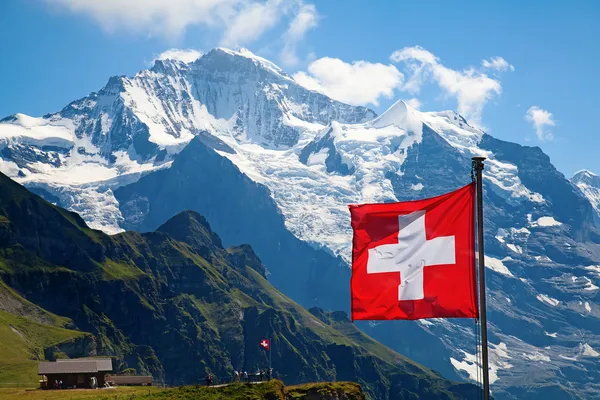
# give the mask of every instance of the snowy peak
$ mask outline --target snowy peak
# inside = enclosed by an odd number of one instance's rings
[[[377,115],[370,110],[341,103],[300,86],[276,65],[246,49],[234,50],[218,48],[190,62],[173,59],[158,59],[150,70],[143,70],[131,77],[113,75],[103,88],[69,104],[60,111],[37,118],[19,114],[0,120],[0,167],[13,178],[26,178],[30,182],[66,183],[71,175],[79,185],[114,179],[135,172],[148,171],[165,166],[196,136],[225,134],[239,143],[252,143],[266,149],[286,149],[292,147],[306,134],[310,137],[334,120],[344,123],[361,123],[372,119]]]
[[[421,132],[422,119],[419,112],[400,99],[381,115],[374,120],[371,123],[374,128],[383,128],[391,125],[413,132]]]
[[[572,182],[577,185],[582,184],[596,187],[600,189],[600,176],[597,175],[588,170],[583,169],[575,173],[571,179],[571,183]]]
[[[280,67],[270,61],[255,54],[246,48],[241,48],[236,51],[229,49],[220,47],[213,50],[212,52],[219,53],[224,53],[234,57],[242,57],[246,59],[251,60],[255,65],[265,69],[276,74],[281,75],[289,79],[291,79],[288,74],[283,71]]]
[[[571,182],[578,187],[583,194],[589,201],[596,212],[596,222],[600,227],[600,176],[597,175],[587,170],[580,170],[573,175]]]
[[[234,74],[237,76],[247,77],[252,76],[255,80],[257,76],[262,80],[267,79],[277,83],[280,81],[287,81],[295,83],[291,77],[275,64],[263,58],[258,56],[246,49],[241,49],[237,51],[224,48],[215,48],[192,63],[192,67],[197,70],[204,70],[208,69],[212,71],[220,70],[221,74]]]
[[[158,73],[174,75],[187,68],[188,68],[191,63],[186,63],[180,60],[174,59],[156,59],[154,63],[150,70],[150,71]]]

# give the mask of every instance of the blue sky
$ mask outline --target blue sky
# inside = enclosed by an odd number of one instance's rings
[[[600,174],[600,157],[595,157],[596,149],[600,149],[600,129],[595,118],[600,107],[600,23],[600,3],[593,1],[496,2],[464,1],[395,1],[221,0],[129,0],[125,2],[114,0],[3,0],[0,4],[0,118],[18,112],[36,116],[58,110],[71,101],[101,88],[111,75],[130,75],[148,66],[155,57],[170,48],[207,50],[220,45],[231,47],[244,46],[278,64],[305,84],[322,90],[339,99],[356,104],[364,104],[381,112],[396,99],[409,99],[425,111],[456,109],[498,138],[542,147],[560,171],[568,175],[584,167]]]

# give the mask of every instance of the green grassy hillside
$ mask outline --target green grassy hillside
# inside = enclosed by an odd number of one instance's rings
[[[85,337],[85,333],[38,323],[27,318],[13,315],[0,310],[0,383],[17,383],[35,386],[38,380],[37,373],[37,360],[44,360],[44,349],[66,342]]]

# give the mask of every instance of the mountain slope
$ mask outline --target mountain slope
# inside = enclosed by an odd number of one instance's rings
[[[28,385],[34,386],[38,383],[37,370],[37,360],[53,359],[57,355],[65,354],[64,349],[72,356],[87,356],[93,351],[93,337],[85,333],[45,324],[41,324],[26,318],[14,315],[0,310],[0,364],[0,383]]]
[[[455,112],[420,112],[399,101],[378,118],[371,110],[345,105],[303,88],[275,65],[246,51],[214,50],[192,63],[157,61],[153,68],[130,77],[113,77],[105,88],[67,106],[58,113],[36,119],[18,114],[0,122],[2,169],[36,193],[82,215],[91,225],[113,233],[124,229],[155,230],[178,212],[191,209],[203,214],[227,245],[250,243],[265,264],[265,272],[275,286],[305,307],[318,306],[329,311],[347,308],[351,234],[347,207],[349,203],[405,200],[436,195],[459,187],[470,180],[470,159],[474,154],[487,157],[484,173],[486,250],[493,385],[497,397],[521,397],[525,390],[530,398],[553,396],[598,396],[596,357],[600,348],[598,296],[600,251],[595,212],[589,200],[555,168],[541,149],[501,141],[470,125]],[[392,348],[451,377],[476,378],[474,326],[471,321],[431,321],[360,324],[365,331]],[[99,247],[91,242],[80,257],[85,260]]]
[[[347,285],[350,272],[341,260],[316,250],[293,235],[285,228],[285,221],[267,190],[244,175],[228,160],[218,155],[197,137],[180,154],[169,169],[142,178],[136,183],[117,189],[115,195],[119,202],[125,221],[124,228],[142,231],[150,231],[158,228],[163,221],[183,210],[190,209],[203,214],[228,245],[250,241],[260,258],[269,268],[269,278],[277,288],[302,304],[311,305],[317,304],[332,309],[346,309],[348,300]],[[200,175],[194,171],[203,171]]]
[[[0,174],[0,214],[5,222],[3,236],[11,238],[0,245],[0,278],[14,291],[40,307],[71,318],[74,326],[95,334],[98,354],[117,356],[117,370],[132,367],[171,384],[200,382],[209,371],[219,376],[232,376],[234,368],[250,371],[267,367],[267,354],[257,345],[262,337],[271,337],[273,345],[272,360],[276,375],[291,383],[324,380],[352,380],[361,383],[373,398],[400,399],[421,395],[430,398],[464,398],[475,393],[475,386],[454,384],[379,344],[352,326],[343,314],[328,322],[327,313],[318,310],[321,320],[280,293],[264,277],[264,268],[250,246],[239,246],[225,249],[204,218],[193,212],[183,212],[173,217],[155,232],[144,234],[126,232],[112,237],[90,229],[75,215],[50,204]],[[35,322],[3,312],[0,320],[6,319]],[[55,248],[60,239],[64,239],[63,247]]]
[[[577,186],[589,201],[595,210],[598,224],[600,225],[600,176],[586,170],[581,170],[574,174],[570,181]]]

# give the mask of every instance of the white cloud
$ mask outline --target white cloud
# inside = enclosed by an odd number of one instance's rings
[[[220,43],[225,46],[242,46],[252,42],[284,20],[291,20],[290,35],[301,38],[303,30],[310,29],[310,21],[306,20],[307,11],[312,7],[313,14],[317,15],[314,6],[306,5],[300,0],[125,0],[44,0],[50,4],[77,14],[85,15],[93,19],[107,32],[125,31],[147,36],[162,37],[172,40],[179,38],[188,27],[198,25],[214,29],[222,34]]]
[[[493,57],[489,60],[486,59],[482,60],[482,66],[488,69],[492,69],[503,72],[508,70],[513,71],[515,70],[514,66],[510,64],[502,57]]]
[[[551,140],[553,139],[553,134],[547,129],[555,126],[555,122],[552,113],[537,106],[531,106],[528,110],[525,116],[525,119],[533,124],[537,136],[540,141]]]
[[[413,108],[419,110],[422,105],[422,103],[419,99],[415,98],[411,98],[407,100],[406,99],[406,103]]]
[[[233,18],[228,22],[226,30],[221,41],[222,46],[240,46],[250,43],[258,38],[266,31],[274,27],[285,12],[289,2],[285,2],[281,0],[268,0],[263,3],[258,2],[245,4]]]
[[[405,66],[408,79],[401,89],[412,94],[418,93],[425,82],[433,81],[441,88],[444,95],[456,98],[458,112],[471,122],[477,125],[481,123],[482,112],[486,103],[495,96],[500,94],[502,90],[500,82],[496,79],[492,78],[483,72],[471,67],[463,70],[455,70],[443,65],[435,55],[420,46],[402,48],[394,52],[389,58],[394,62],[401,63]]]
[[[199,51],[194,49],[181,49],[173,48],[165,51],[160,54],[156,59],[161,60],[169,59],[181,61],[185,63],[191,63],[199,58],[204,54]]]
[[[88,16],[95,20],[103,29],[109,32],[114,32],[122,30],[152,36],[163,36],[171,39],[176,38],[182,34],[188,26],[199,24],[210,26],[219,26],[239,13],[236,9],[241,0],[128,0],[124,2],[120,0],[45,0],[50,4],[62,7],[74,13]]]
[[[297,64],[298,60],[296,53],[296,43],[303,39],[307,31],[316,27],[318,23],[318,14],[314,5],[307,4],[301,6],[299,11],[295,17],[290,23],[287,31],[284,37],[284,45],[281,54],[281,60],[286,65],[292,66]]]
[[[320,91],[337,100],[354,105],[364,105],[371,104],[378,106],[380,97],[392,98],[394,93],[394,89],[399,87],[403,81],[403,75],[395,66],[363,61],[356,61],[351,64],[336,58],[325,57],[312,62],[308,68],[308,72],[299,72],[294,75],[294,79],[300,84],[310,89]]]

